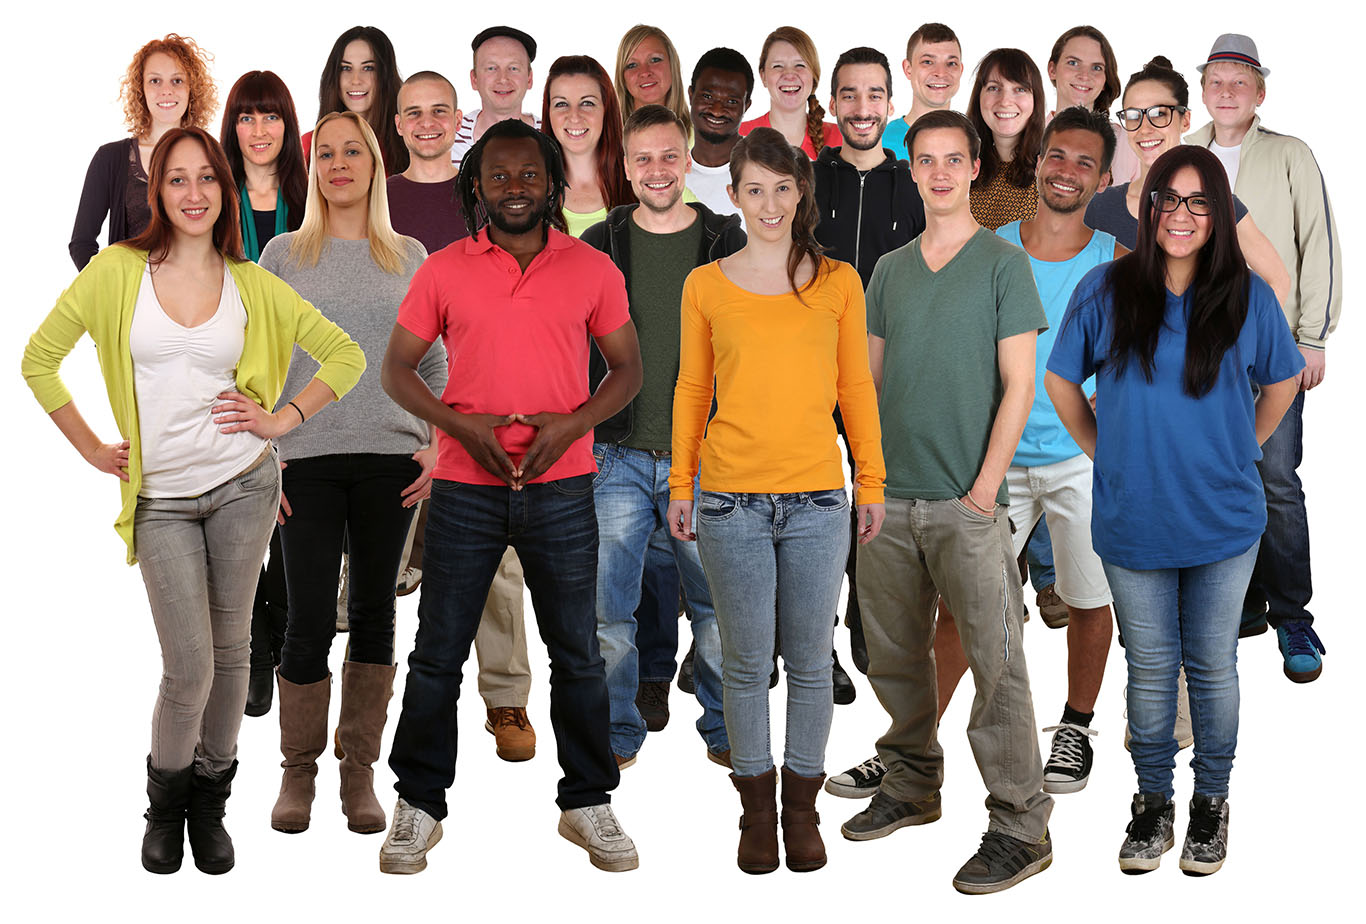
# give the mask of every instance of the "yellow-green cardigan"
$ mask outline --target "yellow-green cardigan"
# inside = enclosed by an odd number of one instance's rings
[[[130,442],[128,482],[120,481],[122,506],[113,527],[127,545],[129,565],[136,563],[133,536],[134,514],[141,481],[140,433],[129,339],[134,309],[147,262],[147,252],[116,245],[99,252],[59,298],[54,308],[31,338],[24,352],[22,373],[44,411],[50,413],[73,400],[60,378],[59,366],[85,332],[94,342],[114,417],[121,436]],[[253,262],[226,261],[242,299],[247,317],[244,346],[236,372],[237,389],[270,411],[280,397],[296,342],[322,365],[316,376],[340,398],[356,384],[367,365],[363,351],[349,336],[281,280]]]

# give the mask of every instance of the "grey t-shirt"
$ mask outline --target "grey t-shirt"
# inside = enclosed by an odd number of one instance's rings
[[[419,241],[403,237],[407,255],[400,273],[386,273],[371,259],[368,240],[329,239],[316,266],[299,266],[288,251],[296,232],[273,237],[261,254],[260,265],[286,282],[356,341],[366,355],[367,367],[356,386],[341,401],[327,407],[276,442],[282,460],[348,453],[411,454],[429,444],[428,424],[399,407],[381,387],[381,365],[399,308],[412,276],[427,255]],[[318,371],[319,364],[296,345],[277,411],[298,395]],[[437,339],[421,361],[418,371],[435,394],[440,395],[446,386],[447,370],[444,347]]]
[[[946,499],[966,496],[981,469],[1003,389],[997,358],[997,341],[1023,333],[1048,329],[1047,321],[1036,289],[1028,256],[1024,251],[982,227],[938,272],[932,272],[921,257],[920,237],[880,258],[867,288],[868,333],[885,340],[880,408],[883,450],[887,467],[886,494],[903,499]],[[997,494],[997,503],[1009,503],[1004,482]]]

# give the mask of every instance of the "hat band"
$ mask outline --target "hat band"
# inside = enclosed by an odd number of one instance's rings
[[[1260,69],[1261,65],[1257,59],[1251,56],[1232,51],[1224,51],[1222,52],[1212,53],[1209,57],[1207,64],[1223,60],[1229,60],[1239,62]]]

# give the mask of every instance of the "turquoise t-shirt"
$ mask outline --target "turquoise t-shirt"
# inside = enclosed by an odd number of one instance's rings
[[[899,160],[910,161],[910,153],[905,146],[905,140],[909,127],[903,117],[897,117],[888,122],[881,140],[882,147],[892,151]]]
[[[1265,491],[1256,465],[1262,454],[1256,439],[1253,382],[1276,383],[1298,374],[1305,364],[1273,291],[1259,276],[1252,275],[1245,323],[1235,344],[1223,354],[1213,389],[1196,399],[1182,389],[1191,292],[1179,297],[1168,292],[1150,383],[1136,357],[1117,375],[1109,358],[1113,329],[1113,297],[1106,279],[1110,266],[1092,269],[1074,291],[1046,368],[1072,383],[1096,376],[1098,438],[1094,461],[1092,534],[1094,550],[1103,560],[1133,570],[1191,567],[1222,561],[1244,553],[1261,537],[1266,525]]]
[[[1085,275],[1094,267],[1113,260],[1115,237],[1103,231],[1093,231],[1091,241],[1077,254],[1066,262],[1045,261],[1029,256],[1034,280],[1050,328],[1038,335],[1036,359],[1035,397],[1026,426],[1011,465],[1025,467],[1044,466],[1076,457],[1081,451],[1058,417],[1044,386],[1046,366],[1055,338],[1073,291]],[[996,231],[997,235],[1022,248],[1019,221],[1002,226]],[[1088,395],[1095,390],[1093,378],[1083,385]]]

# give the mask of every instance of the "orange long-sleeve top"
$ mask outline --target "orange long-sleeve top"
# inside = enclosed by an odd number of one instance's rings
[[[858,272],[847,263],[827,260],[828,271],[798,299],[795,294],[759,295],[730,282],[716,261],[690,273],[683,289],[679,376],[675,390],[670,481],[670,499],[691,499],[700,457],[702,489],[740,493],[795,493],[844,487],[843,466],[832,414],[838,401],[855,462],[856,503],[882,503],[885,475],[875,388],[869,366],[864,294]],[[718,411],[707,423],[714,394]]]

